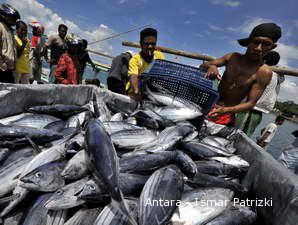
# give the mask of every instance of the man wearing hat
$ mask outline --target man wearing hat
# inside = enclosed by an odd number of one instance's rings
[[[113,59],[111,67],[109,71],[109,76],[107,80],[108,88],[110,90],[116,93],[123,94],[125,94],[125,87],[126,83],[128,80],[128,68],[129,62],[133,55],[133,51],[127,50],[129,51],[124,52],[117,56]]]
[[[264,23],[255,27],[248,38],[238,40],[238,43],[242,46],[247,48],[245,54],[235,53],[231,53],[219,58],[201,65],[201,67],[207,69],[206,77],[210,79],[216,79],[221,80],[218,89],[220,95],[219,100],[215,106],[208,115],[210,120],[216,123],[233,126],[234,124],[234,114],[238,112],[246,112],[252,110],[268,84],[270,83],[272,75],[272,71],[270,67],[264,63],[263,57],[278,45],[276,43],[281,36],[281,28],[277,25],[273,23]],[[222,77],[221,77],[217,67],[220,67],[225,65],[226,69]]]

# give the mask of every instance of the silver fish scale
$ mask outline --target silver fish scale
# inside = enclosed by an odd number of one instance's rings
[[[101,210],[97,208],[93,209],[81,209],[75,213],[72,217],[68,219],[64,225],[93,225]]]
[[[55,211],[49,210],[47,216],[47,221],[46,225],[64,225],[65,219],[66,221],[67,214],[67,210],[63,210]]]

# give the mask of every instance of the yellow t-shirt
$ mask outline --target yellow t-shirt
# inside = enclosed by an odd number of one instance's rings
[[[138,53],[132,57],[129,62],[128,75],[128,76],[133,75],[139,75],[143,73],[148,68],[149,64],[149,63],[144,60],[141,56],[140,53]],[[163,53],[159,51],[154,51],[154,54],[153,59],[165,59],[165,57]],[[128,82],[126,86],[126,90],[130,90],[128,91],[131,92],[130,87],[130,82]]]
[[[16,64],[16,68],[15,72],[18,74],[31,74],[31,69],[29,60],[30,48],[30,41],[31,40],[27,39],[27,43],[24,49],[22,54],[17,60]],[[15,36],[16,43],[18,47],[21,47],[22,45],[23,44],[21,39],[16,35]]]

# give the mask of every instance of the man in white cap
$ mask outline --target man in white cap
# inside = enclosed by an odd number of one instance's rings
[[[126,51],[115,57],[112,62],[111,68],[109,72],[109,76],[107,80],[108,89],[114,92],[121,94],[125,94],[125,84],[127,83],[128,79],[128,68],[129,62],[132,57],[135,54],[131,51]]]

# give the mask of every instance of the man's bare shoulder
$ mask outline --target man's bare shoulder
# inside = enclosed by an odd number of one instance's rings
[[[263,64],[258,70],[256,74],[257,78],[257,80],[258,82],[266,85],[271,81],[272,75],[272,69],[267,64]]]

